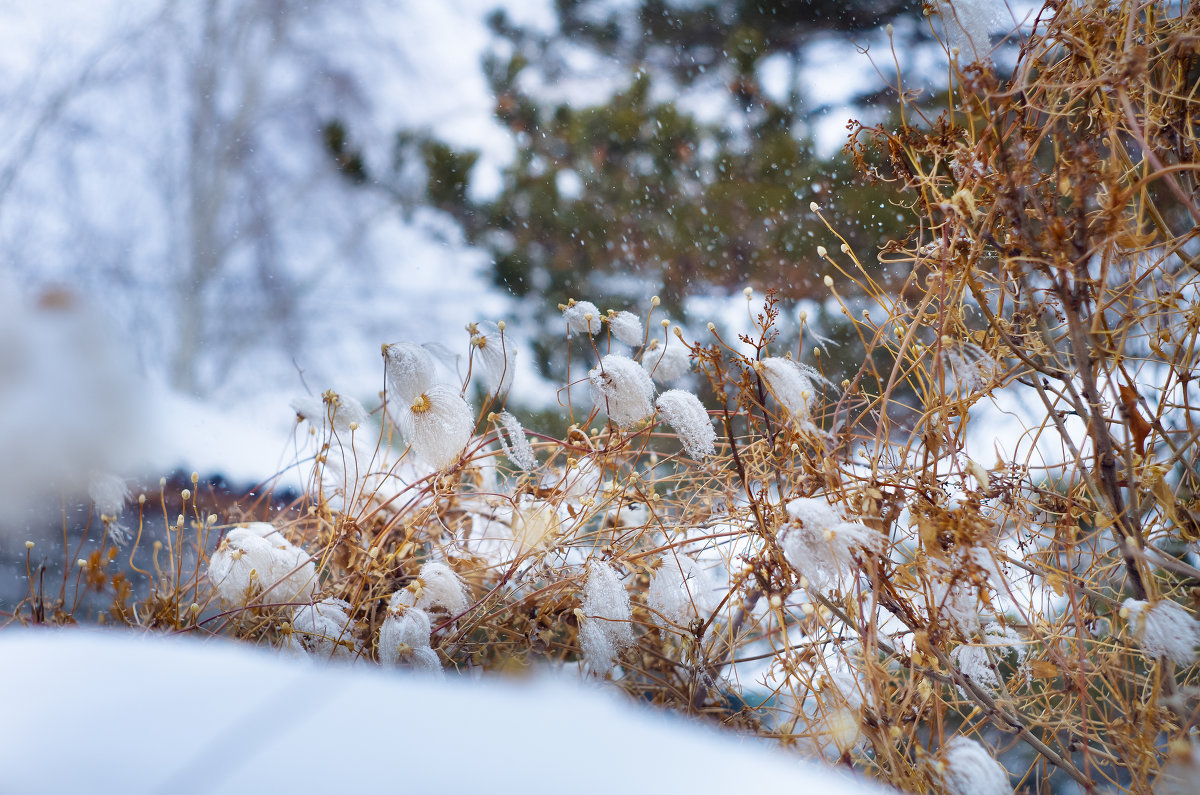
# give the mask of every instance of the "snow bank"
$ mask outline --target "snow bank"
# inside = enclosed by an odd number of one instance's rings
[[[283,658],[231,643],[134,636],[113,631],[15,631],[0,634],[0,670],[5,671],[3,699],[10,719],[0,727],[0,790],[11,792],[324,792],[382,791],[401,786],[405,791],[546,793],[816,791],[829,795],[881,792],[885,790],[732,735],[623,703],[611,694],[549,679],[442,681],[344,666],[323,666]]]

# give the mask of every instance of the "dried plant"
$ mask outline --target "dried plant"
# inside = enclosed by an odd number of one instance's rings
[[[1200,329],[1200,239],[1196,236],[1200,14],[1185,4],[1052,2],[1024,32],[1011,77],[952,50],[953,90],[937,115],[901,82],[898,125],[857,129],[848,146],[869,177],[889,183],[915,218],[911,236],[882,246],[879,268],[848,247],[817,251],[831,291],[866,350],[857,372],[824,373],[819,350],[781,336],[777,298],[768,290],[748,334],[688,341],[680,329],[654,336],[654,300],[641,317],[579,301],[563,307],[562,333],[592,340],[593,359],[573,363],[560,399],[572,418],[562,439],[527,430],[505,402],[513,355],[503,324],[469,329],[467,381],[442,383],[431,351],[410,343],[384,346],[388,385],[371,415],[334,392],[296,409],[314,448],[309,489],[286,521],[228,528],[214,550],[214,521],[197,510],[167,526],[164,562],[155,550],[152,594],[132,605],[119,598],[105,619],[158,630],[228,635],[302,654],[380,662],[424,671],[563,667],[608,680],[635,698],[752,732],[918,792],[1047,790],[1073,780],[1083,787],[1147,793],[1162,768],[1191,753],[1200,709],[1195,648],[1200,437],[1196,367]],[[108,545],[81,566],[92,587],[119,592]],[[14,614],[19,621],[71,621],[71,606],[30,598]],[[487,386],[481,407],[464,399],[477,381]]]

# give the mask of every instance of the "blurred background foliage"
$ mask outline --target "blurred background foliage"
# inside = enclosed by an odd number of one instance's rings
[[[895,35],[926,42],[920,6],[898,0],[842,2],[746,2],[677,3],[655,0],[616,4],[599,0],[557,0],[557,32],[549,34],[516,25],[500,10],[489,19],[496,43],[483,66],[495,98],[495,117],[512,133],[517,153],[494,194],[481,199],[472,184],[479,152],[459,149],[420,131],[398,131],[392,174],[367,174],[346,130],[336,121],[326,131],[327,148],[349,180],[394,185],[417,167],[424,176],[421,194],[403,206],[433,205],[454,218],[468,242],[489,252],[494,283],[541,308],[577,298],[644,313],[650,294],[659,294],[669,315],[701,324],[716,318],[687,316],[689,297],[734,295],[747,286],[777,290],[788,318],[797,302],[810,298],[809,320],[836,343],[829,352],[853,362],[852,331],[837,313],[824,312],[824,275],[832,269],[815,254],[818,243],[836,252],[841,243],[809,208],[813,201],[870,268],[880,268],[875,254],[891,238],[905,238],[912,216],[888,202],[889,186],[864,179],[846,152],[821,153],[813,140],[813,127],[831,108],[811,102],[801,73],[814,43],[835,39],[843,49],[880,34],[883,26],[905,16]],[[534,345],[539,368],[547,376],[562,375],[563,331],[555,323],[537,335]],[[574,91],[580,53],[601,66],[614,91],[593,101],[599,91]],[[785,98],[763,89],[764,60],[783,57],[790,75]],[[846,100],[865,115],[896,104],[882,77],[876,90]],[[884,50],[876,63],[894,70],[892,53]],[[867,163],[883,159],[864,151]]]

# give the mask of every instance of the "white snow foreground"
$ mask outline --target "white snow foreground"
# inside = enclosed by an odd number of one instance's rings
[[[446,680],[292,660],[233,643],[141,636],[101,630],[13,630],[0,634],[0,670],[5,671],[2,699],[10,719],[0,724],[0,791],[30,793],[69,792],[388,792],[402,781],[404,791],[561,793],[666,792],[819,792],[823,795],[866,795],[890,791],[718,730],[628,704],[612,694],[552,679]]]

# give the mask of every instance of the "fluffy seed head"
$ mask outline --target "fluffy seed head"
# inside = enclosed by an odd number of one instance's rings
[[[654,394],[654,388],[650,377],[643,368],[630,358],[616,354],[611,354],[602,358],[600,365],[588,373],[595,405],[606,412],[611,419],[619,426],[625,427],[641,420],[653,413],[652,401]]]
[[[110,473],[98,473],[91,478],[88,485],[88,493],[100,514],[115,517],[121,513],[125,504],[130,499],[130,492],[124,480],[118,476]]]
[[[697,397],[688,391],[677,389],[664,392],[657,398],[656,405],[659,413],[675,431],[688,455],[697,459],[702,459],[715,453],[715,433],[707,412]]]
[[[320,658],[354,660],[358,655],[358,648],[350,626],[349,612],[352,606],[341,599],[327,598],[315,603],[295,608],[291,622],[292,632],[309,653]]]
[[[415,670],[441,677],[443,673],[440,659],[431,647],[431,621],[428,614],[420,608],[410,607],[398,602],[397,597],[406,592],[400,591],[392,597],[387,616],[380,629],[378,639],[378,653],[381,664],[388,666],[407,665]]]
[[[300,420],[306,421],[318,428],[327,427],[332,417],[332,427],[338,434],[349,434],[353,427],[360,427],[366,424],[369,416],[362,404],[356,398],[341,395],[329,389],[321,396],[300,396],[292,400],[290,404]]]
[[[438,561],[429,561],[422,566],[418,579],[393,595],[390,603],[393,607],[397,606],[416,607],[427,612],[440,612],[450,616],[456,616],[466,611],[469,605],[465,587],[457,575],[446,563]]]
[[[803,423],[810,421],[810,405],[812,396],[815,392],[814,381],[821,381],[821,376],[812,368],[785,358],[773,357],[759,361],[757,368],[768,388],[777,401],[794,419]]]
[[[601,315],[595,304],[588,301],[582,301],[571,303],[562,310],[568,325],[568,334],[595,334],[600,330],[601,322]]]
[[[682,342],[668,338],[665,344],[643,353],[642,362],[643,366],[652,377],[654,381],[664,384],[672,383],[687,373],[690,369],[690,352]]]
[[[664,557],[661,567],[654,574],[647,596],[647,605],[659,614],[654,616],[654,620],[661,625],[664,620],[685,628],[696,617],[707,614],[714,606],[713,589],[703,569],[693,559],[683,555],[675,556],[669,554]]]
[[[395,400],[405,404],[410,404],[421,394],[434,385],[436,365],[432,355],[422,346],[409,342],[398,342],[383,346],[387,379]]]
[[[632,347],[637,347],[642,345],[645,339],[644,327],[641,319],[629,311],[620,311],[610,316],[607,321],[612,335],[619,341]]]
[[[843,577],[854,566],[854,554],[867,550],[877,552],[882,549],[884,539],[879,533],[860,523],[846,520],[828,501],[820,497],[793,499],[785,507],[790,520],[782,526],[779,532],[780,545],[788,562],[808,581],[810,587],[820,592],[839,587]]]
[[[230,530],[210,559],[207,575],[216,588],[224,604],[243,605],[263,594],[264,603],[285,603],[312,600],[317,584],[316,569],[309,555],[289,541],[270,524],[259,522]]]
[[[946,743],[941,752],[941,776],[948,795],[1012,795],[1013,789],[1006,770],[988,751],[982,744],[970,738],[959,736]]]
[[[1000,10],[1005,6],[989,0],[935,0],[937,10],[942,18],[951,49],[963,54],[961,61],[964,66],[969,62],[981,61],[987,58],[991,47],[990,34],[1001,22]]]
[[[633,645],[635,639],[631,625],[632,615],[629,595],[624,587],[616,570],[608,563],[596,562],[591,564],[585,588],[582,609],[584,616],[580,625],[579,638],[586,659],[592,670],[600,674],[607,674],[614,666],[617,654],[623,648]]]
[[[503,334],[503,330],[499,324],[487,321],[476,324],[476,333],[472,338],[476,360],[481,365],[485,381],[491,391],[498,394],[506,392],[511,384],[515,368],[517,352],[513,346],[511,336]]]
[[[416,455],[435,469],[444,469],[456,462],[472,436],[475,418],[472,408],[453,388],[440,384],[436,384],[415,395],[397,410],[397,424]]]
[[[1200,624],[1183,607],[1169,600],[1162,600],[1152,604],[1127,598],[1123,604],[1121,613],[1125,616],[1141,648],[1149,655],[1155,657],[1166,657],[1181,665],[1189,665],[1196,660],[1196,648],[1200,641]]]
[[[508,411],[504,411],[498,417],[509,440],[505,440],[505,434],[498,434],[498,438],[505,453],[512,462],[520,468],[527,471],[536,468],[537,464],[536,456],[521,424],[517,418]]]

